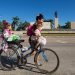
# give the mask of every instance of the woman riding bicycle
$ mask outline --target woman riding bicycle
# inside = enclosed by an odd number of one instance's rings
[[[39,45],[39,44],[44,45],[46,44],[46,39],[45,38],[41,36],[41,32],[43,25],[44,18],[42,14],[38,14],[40,15],[36,16],[36,22],[32,25],[29,26],[27,32],[28,37],[29,35],[29,42],[33,51],[36,50],[37,50],[37,49]],[[32,53],[35,54],[35,53],[36,52]]]

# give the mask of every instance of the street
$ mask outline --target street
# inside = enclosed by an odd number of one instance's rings
[[[47,39],[47,45],[44,47],[52,49],[57,53],[59,57],[60,63],[58,70],[54,73],[51,75],[75,75],[75,36],[45,36]],[[36,73],[38,72],[33,72],[28,70],[20,69],[16,68],[16,70],[8,71],[4,71],[0,70],[0,75],[45,75],[47,74]],[[23,36],[22,38],[26,40],[25,41],[23,44],[24,46],[28,46],[28,37]],[[1,44],[1,40],[0,42]]]

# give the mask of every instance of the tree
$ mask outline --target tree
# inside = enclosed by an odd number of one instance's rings
[[[71,21],[70,23],[69,21],[65,23],[65,28],[70,29],[71,29]]]
[[[18,24],[20,19],[18,18],[20,17],[16,16],[14,17],[13,17],[12,21],[13,19],[12,25],[12,29],[15,30],[17,29],[15,29]]]
[[[23,24],[23,25],[26,29],[30,24],[29,22],[25,21]]]
[[[29,22],[25,21],[23,24],[22,21],[17,29],[18,30],[26,30],[26,28],[31,24]]]
[[[3,28],[2,25],[3,27],[1,20],[0,23],[0,32],[1,32]]]
[[[2,31],[3,30],[5,25],[9,23],[5,21],[7,20],[3,20],[1,21],[0,22],[0,31]]]
[[[62,27],[59,23],[58,25],[58,29],[62,29]]]

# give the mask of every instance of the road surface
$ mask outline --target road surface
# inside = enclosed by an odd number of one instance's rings
[[[52,49],[58,54],[60,61],[60,65],[57,71],[51,75],[75,75],[75,36],[45,36],[47,39],[47,44],[48,45],[44,46]],[[36,73],[38,72],[33,72],[28,70],[20,69],[16,68],[16,70],[8,71],[4,71],[0,70],[0,75],[45,75],[47,74]],[[26,40],[25,41],[23,45],[26,46],[28,46],[28,40],[27,42],[28,38],[28,37],[23,36],[22,38]],[[1,40],[0,42],[1,44]]]

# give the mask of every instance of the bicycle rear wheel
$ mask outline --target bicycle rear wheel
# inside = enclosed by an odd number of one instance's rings
[[[53,73],[54,72],[58,69],[59,65],[59,58],[56,52],[52,50],[47,48],[43,48],[43,49],[40,50],[42,51],[37,52],[35,56],[34,61],[38,69],[43,73]]]
[[[9,47],[7,51],[3,51],[0,56],[0,66],[2,70],[9,70],[13,68],[13,65],[15,65],[17,59],[15,49],[14,51],[14,47],[10,48]]]

